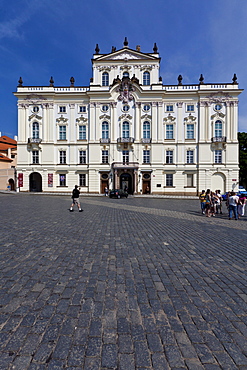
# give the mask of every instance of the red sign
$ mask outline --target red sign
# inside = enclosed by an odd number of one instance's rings
[[[53,187],[53,174],[48,174],[48,187]]]
[[[232,181],[237,181],[237,179],[232,179]]]
[[[18,187],[23,187],[23,173],[19,173],[18,176]]]

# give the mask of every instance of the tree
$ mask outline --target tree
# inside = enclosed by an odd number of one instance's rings
[[[247,185],[247,133],[243,132],[239,132],[238,134],[239,148],[239,164],[240,168],[239,177],[240,183],[245,186]]]

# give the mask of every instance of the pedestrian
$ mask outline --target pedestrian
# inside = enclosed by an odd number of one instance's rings
[[[207,217],[211,217],[211,205],[212,207],[211,193],[210,189],[207,189],[206,194],[206,200],[205,205],[206,203],[205,207],[206,211],[205,212]]]
[[[228,200],[229,208],[229,220],[233,219],[232,218],[232,214],[234,214],[235,220],[238,220],[237,210],[237,206],[239,201],[239,197],[237,196],[235,192],[231,192],[230,196]]]
[[[73,208],[75,204],[77,205],[79,212],[82,212],[83,210],[81,208],[79,200],[80,190],[76,184],[72,192],[72,197],[73,201],[70,208],[70,212],[73,212]]]
[[[237,207],[238,217],[239,218],[242,216],[244,216],[245,212],[246,197],[242,194],[240,194],[238,203]]]
[[[217,197],[216,206],[216,212],[218,215],[218,213],[222,214],[222,197],[221,192],[220,190],[216,190],[216,192],[215,192]]]
[[[201,194],[199,195],[201,210],[202,214],[205,214],[206,204],[206,194],[205,190],[202,190]]]
[[[104,189],[105,196],[108,196],[108,190],[107,185]]]

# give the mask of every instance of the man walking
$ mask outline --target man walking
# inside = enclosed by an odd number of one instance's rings
[[[228,200],[229,208],[229,219],[230,221],[232,217],[232,213],[234,214],[235,220],[238,220],[237,210],[237,206],[239,199],[235,192],[231,192],[230,196]]]
[[[70,212],[73,212],[73,208],[75,204],[77,205],[79,212],[82,212],[83,210],[81,208],[79,200],[80,190],[76,184],[75,187],[72,192],[72,197],[73,201],[71,206],[70,208]]]
[[[202,190],[202,192],[199,196],[200,201],[201,209],[202,214],[205,214],[206,202],[206,195],[205,190]]]

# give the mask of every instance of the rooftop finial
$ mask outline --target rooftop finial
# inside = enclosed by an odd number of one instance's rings
[[[51,77],[49,83],[50,81],[50,85],[51,87],[54,86],[54,80],[52,76]]]
[[[98,44],[96,44],[95,53],[98,54],[99,54],[100,50]]]
[[[112,46],[112,52],[111,50],[112,53],[116,51],[116,47],[114,46]]]
[[[182,75],[179,75],[178,78],[178,85],[182,85],[182,81],[183,79]]]
[[[128,47],[128,42],[127,37],[125,37],[124,42],[124,47]]]
[[[74,86],[75,81],[74,77],[71,77],[70,80],[71,86]]]
[[[204,78],[202,74],[201,73],[199,80],[200,84],[204,84]]]
[[[158,48],[156,43],[154,43],[153,52],[156,53],[158,52]]]
[[[237,84],[238,82],[237,81],[237,77],[235,73],[234,74],[234,75],[232,79],[233,83],[233,84]]]
[[[21,76],[18,81],[18,85],[20,88],[23,84],[23,81]]]

